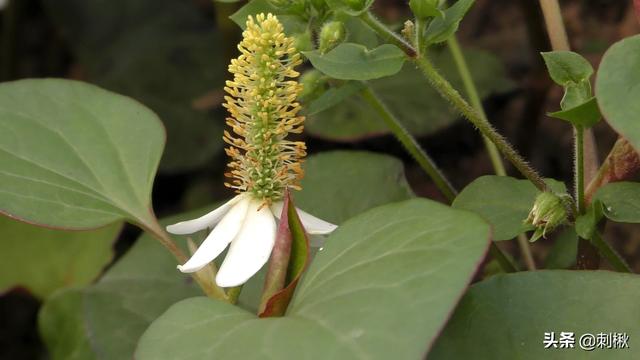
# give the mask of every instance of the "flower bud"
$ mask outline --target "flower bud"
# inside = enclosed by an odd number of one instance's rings
[[[535,231],[530,241],[533,242],[537,240],[541,237],[545,237],[547,232],[554,230],[558,226],[567,222],[568,216],[567,209],[563,200],[561,197],[551,192],[542,192],[537,197],[534,203],[533,207],[524,223],[535,226]]]
[[[415,35],[415,27],[414,23],[410,20],[406,20],[408,21],[405,21],[403,29],[401,31],[402,36],[408,41],[411,43],[413,43]]]
[[[346,34],[346,30],[344,24],[340,21],[329,21],[323,25],[320,31],[319,38],[319,48],[321,53],[325,53],[336,47],[339,44],[345,40]]]
[[[299,97],[302,102],[308,102],[308,101],[316,98],[323,91],[327,78],[326,76],[317,70],[313,69],[306,72],[301,76],[300,81],[302,85],[302,91]]]
[[[302,33],[293,34],[292,37],[294,41],[293,42],[294,47],[300,52],[308,51],[313,50],[313,45],[312,41],[311,32],[308,30]]]
[[[409,5],[413,13],[417,19],[424,19],[432,17],[439,17],[443,15],[442,11],[439,8],[440,0],[410,0]]]

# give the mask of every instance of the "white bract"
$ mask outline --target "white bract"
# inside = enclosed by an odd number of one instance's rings
[[[253,199],[250,194],[244,193],[236,196],[223,205],[199,218],[174,224],[167,227],[168,232],[180,235],[189,234],[209,228],[213,229],[188,261],[182,265],[178,265],[178,269],[184,273],[192,273],[201,269],[220,255],[230,243],[228,252],[216,276],[216,283],[222,287],[231,287],[241,285],[262,268],[269,258],[275,242],[277,229],[277,221],[282,213],[283,201],[275,202],[269,207],[261,200]],[[308,234],[327,234],[335,230],[337,226],[317,218],[301,210],[296,209],[299,217]]]

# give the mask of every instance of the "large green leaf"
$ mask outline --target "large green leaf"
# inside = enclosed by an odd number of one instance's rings
[[[489,226],[472,213],[455,210],[432,201],[419,199],[379,207],[346,222],[329,238],[323,250],[316,257],[303,280],[285,318],[259,320],[253,315],[237,307],[205,298],[188,299],[175,305],[153,323],[141,338],[136,353],[136,359],[201,359],[205,358],[256,359],[268,358],[281,359],[345,359],[361,358],[372,359],[418,359],[427,351],[484,256],[488,244]]]
[[[55,290],[64,287],[88,284],[96,278],[113,257],[112,245],[120,230],[122,223],[115,223],[92,231],[72,232],[54,230],[38,227],[0,216],[0,240],[2,247],[0,254],[0,293],[5,289],[19,286],[24,287],[39,298],[45,298]]]
[[[206,9],[199,9],[194,2],[169,0],[113,0],[103,1],[65,0],[44,0],[45,7],[71,47],[86,73],[88,80],[108,89],[133,97],[142,102],[160,115],[168,130],[167,150],[164,155],[161,166],[163,171],[184,171],[203,165],[222,149],[222,137],[223,118],[222,113],[215,117],[194,105],[202,97],[223,86],[225,75],[223,40],[216,31],[213,18],[206,16]]]
[[[316,69],[333,78],[344,80],[370,80],[384,77],[396,74],[400,71],[406,58],[404,52],[394,45],[388,44],[384,44],[374,49],[370,50],[363,45],[351,43],[342,43],[324,55],[318,50],[303,52]]]
[[[595,198],[603,203],[603,212],[606,217],[614,221],[630,223],[640,223],[640,183],[630,182],[618,182],[608,184],[597,191]]]
[[[152,223],[154,218],[150,210],[151,189],[164,144],[164,129],[155,114],[134,100],[85,83],[67,80],[44,79],[40,80],[24,80],[0,84],[0,164],[0,212],[31,222],[52,227],[83,229],[100,226],[125,218],[137,223]]]
[[[605,54],[600,65],[596,81],[596,94],[599,106],[605,118],[613,128],[617,131],[633,145],[635,149],[640,151],[640,122],[639,118],[640,110],[640,86],[637,86],[640,82],[640,34],[622,40],[612,46]]]
[[[513,274],[496,276],[473,286],[460,303],[453,317],[431,353],[428,359],[491,359],[519,359],[523,360],[554,359],[636,359],[638,354],[634,338],[640,331],[640,304],[637,299],[640,292],[640,279],[637,275],[623,274],[601,271],[557,271],[522,272]],[[591,351],[583,351],[579,345],[579,338],[586,333],[594,335],[611,332],[625,333],[630,337],[628,349],[595,349]],[[574,348],[565,349],[555,348],[545,349],[543,342],[545,333],[554,332],[557,341],[561,332],[573,332],[575,337]]]
[[[453,123],[460,116],[437,93],[419,71],[412,64],[405,64],[404,68],[394,76],[371,81],[370,84],[383,101],[407,128],[414,134],[420,136],[431,134]],[[381,117],[356,94],[335,106],[309,117],[305,129],[314,136],[340,141],[350,141],[383,134],[390,132]],[[475,50],[466,50],[465,54],[472,72],[473,77],[483,98],[494,92],[506,91],[512,84],[505,76],[504,68],[497,58],[486,52]],[[431,51],[431,58],[442,73],[457,87],[463,86],[449,51]]]
[[[153,238],[145,234],[139,238],[133,247],[106,274],[97,284],[81,289],[68,289],[54,293],[44,304],[40,312],[38,321],[40,333],[51,355],[53,360],[83,359],[130,359],[139,337],[151,322],[171,305],[182,299],[203,294],[193,283],[191,278],[177,271],[175,258]],[[166,219],[161,222],[167,224],[195,217],[204,211],[201,210]]]
[[[504,176],[484,176],[475,180],[464,188],[454,201],[452,207],[463,209],[475,212],[485,218],[493,227],[493,240],[495,241],[511,239],[532,228],[524,223],[539,192],[529,180],[521,180]],[[548,180],[547,182],[553,190],[559,193],[567,192],[564,184],[554,180]]]
[[[402,163],[397,159],[387,155],[358,151],[332,151],[311,156],[304,164],[305,176],[302,181],[302,191],[292,193],[295,200],[296,206],[328,221],[338,224],[371,208],[388,203],[409,199],[413,194],[406,180]]]

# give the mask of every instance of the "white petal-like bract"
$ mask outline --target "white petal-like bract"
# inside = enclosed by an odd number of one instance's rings
[[[303,211],[298,208],[296,208],[299,217],[306,232],[311,235],[322,235],[330,233],[336,229],[337,225],[332,224],[316,217]],[[283,206],[283,202],[274,202],[271,207],[274,215],[279,219],[282,211]]]
[[[179,265],[178,268],[182,273],[191,273],[199,270],[215,259],[227,246],[233,240],[242,232],[243,225],[251,219],[248,213],[249,204],[253,202],[248,197],[243,197],[230,209],[218,224],[211,232],[192,256],[184,265]]]
[[[238,286],[244,283],[257,272],[259,271],[269,258],[275,242],[276,232],[276,222],[270,208],[263,205],[262,201],[258,200],[251,200],[249,206],[246,219],[240,232],[232,242],[224,261],[218,272],[216,279],[216,283],[222,287],[231,287]]]
[[[191,220],[180,222],[166,227],[167,231],[173,234],[180,235],[191,234],[204,229],[212,227],[219,222],[226,213],[230,210],[232,206],[239,202],[243,198],[247,196],[241,193],[214,210],[198,218]]]

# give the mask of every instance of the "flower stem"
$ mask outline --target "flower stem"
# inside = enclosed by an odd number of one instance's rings
[[[489,250],[492,256],[494,257],[501,267],[506,273],[511,273],[519,271],[516,266],[492,240],[491,245]]]
[[[394,135],[417,162],[425,172],[429,175],[443,195],[451,202],[455,199],[457,192],[429,156],[420,146],[416,140],[373,92],[368,86],[360,93],[364,99],[381,117],[387,126]]]
[[[614,269],[620,272],[632,273],[633,272],[629,266],[622,258],[607,242],[603,240],[599,233],[596,231],[593,235],[591,242],[598,250],[600,254],[604,256]]]
[[[581,126],[574,126],[575,148],[575,164],[574,162],[575,170],[575,199],[576,201],[578,214],[582,215],[585,211],[584,180],[584,128]]]
[[[154,220],[146,222],[140,222],[139,226],[160,242],[165,248],[171,252],[179,263],[183,263],[186,262],[187,258],[183,251],[177,246],[170,236],[157,221],[153,216]],[[226,301],[230,301],[223,289],[217,286],[213,280],[214,279],[203,279],[198,272],[192,274],[192,277],[206,295],[209,297]]]
[[[242,285],[234,287],[230,288],[229,288],[226,294],[228,298],[228,302],[232,304],[237,304],[239,296],[240,296],[242,289]]]

